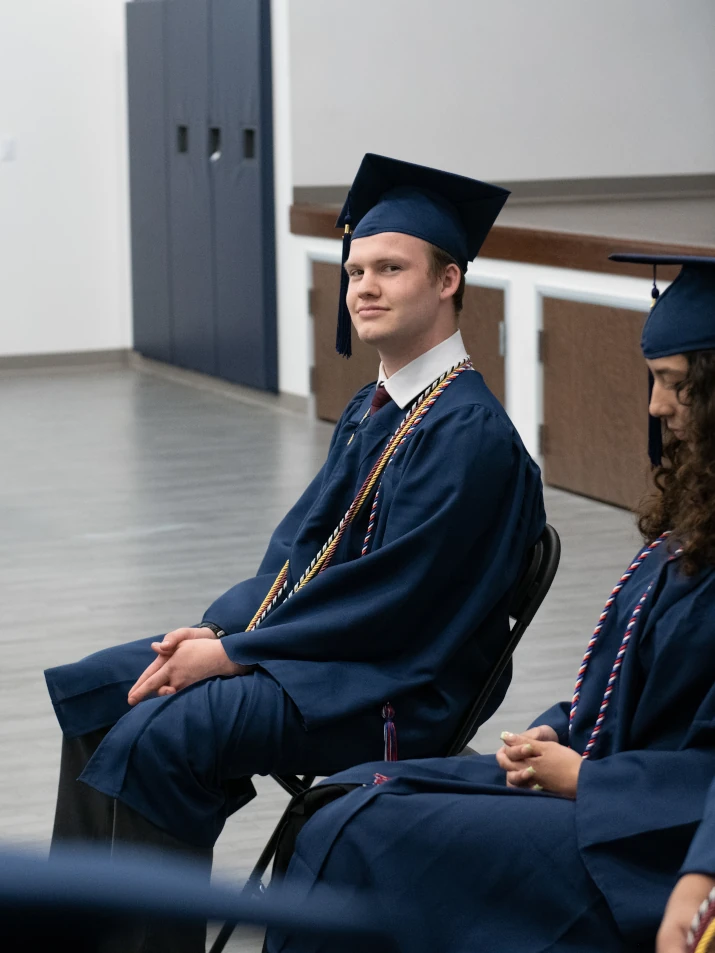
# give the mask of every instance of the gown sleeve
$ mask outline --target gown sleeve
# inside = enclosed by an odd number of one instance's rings
[[[709,787],[703,818],[694,837],[680,873],[700,873],[715,877],[715,781]]]
[[[715,749],[709,747],[670,751],[647,750],[621,752],[599,760],[584,760],[579,777],[577,800],[577,826],[580,844],[583,848],[645,834],[652,834],[698,823],[703,815],[706,791],[715,773]]]
[[[535,719],[529,726],[529,728],[538,727],[542,725],[548,725],[553,728],[557,735],[560,744],[567,745],[569,740],[569,713],[570,707],[568,702],[560,702],[550,708]]]
[[[638,642],[639,657],[644,663],[642,690],[628,728],[627,743],[616,753],[599,758],[597,745],[593,756],[582,764],[577,793],[577,828],[582,846],[672,829],[699,822],[703,815],[706,793],[715,774],[715,641],[712,636],[712,614],[715,603],[715,572],[707,572],[698,583],[689,583],[674,562],[669,568],[669,580],[658,600],[665,608],[655,613]],[[627,709],[632,700],[619,696],[618,705]]]

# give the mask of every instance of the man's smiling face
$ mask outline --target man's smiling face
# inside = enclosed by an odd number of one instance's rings
[[[430,246],[425,241],[406,234],[386,232],[353,240],[345,268],[349,278],[347,303],[354,326],[360,339],[379,348],[381,344],[395,344],[423,334],[435,323],[442,299],[440,282],[436,281],[430,265]]]

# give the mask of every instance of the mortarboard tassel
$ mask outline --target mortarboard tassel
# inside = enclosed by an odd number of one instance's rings
[[[653,467],[657,467],[661,465],[662,459],[662,427],[660,418],[649,415],[648,422],[648,452],[649,458]],[[653,269],[653,284],[651,292],[651,309],[654,307],[659,297],[660,293],[656,283],[656,270],[657,266],[654,262]],[[648,400],[649,406],[651,400],[654,383],[654,377],[649,370],[648,379]]]
[[[656,274],[657,266],[655,263],[653,266],[653,284],[651,292],[652,301],[651,302],[651,309],[654,307],[660,295],[660,292],[657,286],[656,279]]]
[[[346,297],[349,279],[344,267],[349,255],[351,242],[350,214],[345,217],[345,223],[343,236],[341,270],[336,345],[337,352],[347,358],[351,356],[352,351],[351,344],[351,332],[352,324],[346,301]]]
[[[661,466],[662,454],[662,426],[660,418],[648,414],[648,453],[651,464],[655,467]],[[648,379],[648,394],[649,404],[651,399],[654,382],[654,377],[649,370]]]

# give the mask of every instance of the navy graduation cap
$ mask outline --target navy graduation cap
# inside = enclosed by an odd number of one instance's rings
[[[658,255],[617,253],[609,256],[611,260],[653,266],[652,308],[642,330],[641,345],[645,359],[651,359],[715,348],[715,258],[703,256],[673,255]],[[662,453],[662,434],[660,420],[649,416],[649,456],[654,466],[660,465]],[[656,282],[658,265],[682,265],[680,273],[665,291],[660,295]],[[653,385],[652,375],[648,375],[651,389]]]
[[[468,262],[475,258],[510,193],[506,189],[462,176],[374,154],[368,153],[364,157],[335,226],[344,228],[342,264],[348,259],[351,240],[387,232],[404,233],[421,239],[443,250],[453,258],[462,271],[466,272]],[[346,302],[347,276],[342,268],[336,347],[339,353],[348,357],[351,353],[351,322]]]

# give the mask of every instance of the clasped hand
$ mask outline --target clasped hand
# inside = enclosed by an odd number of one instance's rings
[[[246,667],[231,661],[213,631],[207,628],[181,628],[167,634],[162,641],[151,644],[158,657],[147,668],[130,690],[127,701],[133,706],[153,694],[161,696],[170,695],[201,680],[217,676],[231,676],[245,674],[250,670]]]
[[[572,799],[576,797],[579,773],[582,763],[582,757],[572,749],[559,743],[555,732],[550,726],[542,725],[517,735],[506,731],[501,735],[504,745],[496,754],[497,763],[507,774],[507,786],[535,790],[543,790]]]

